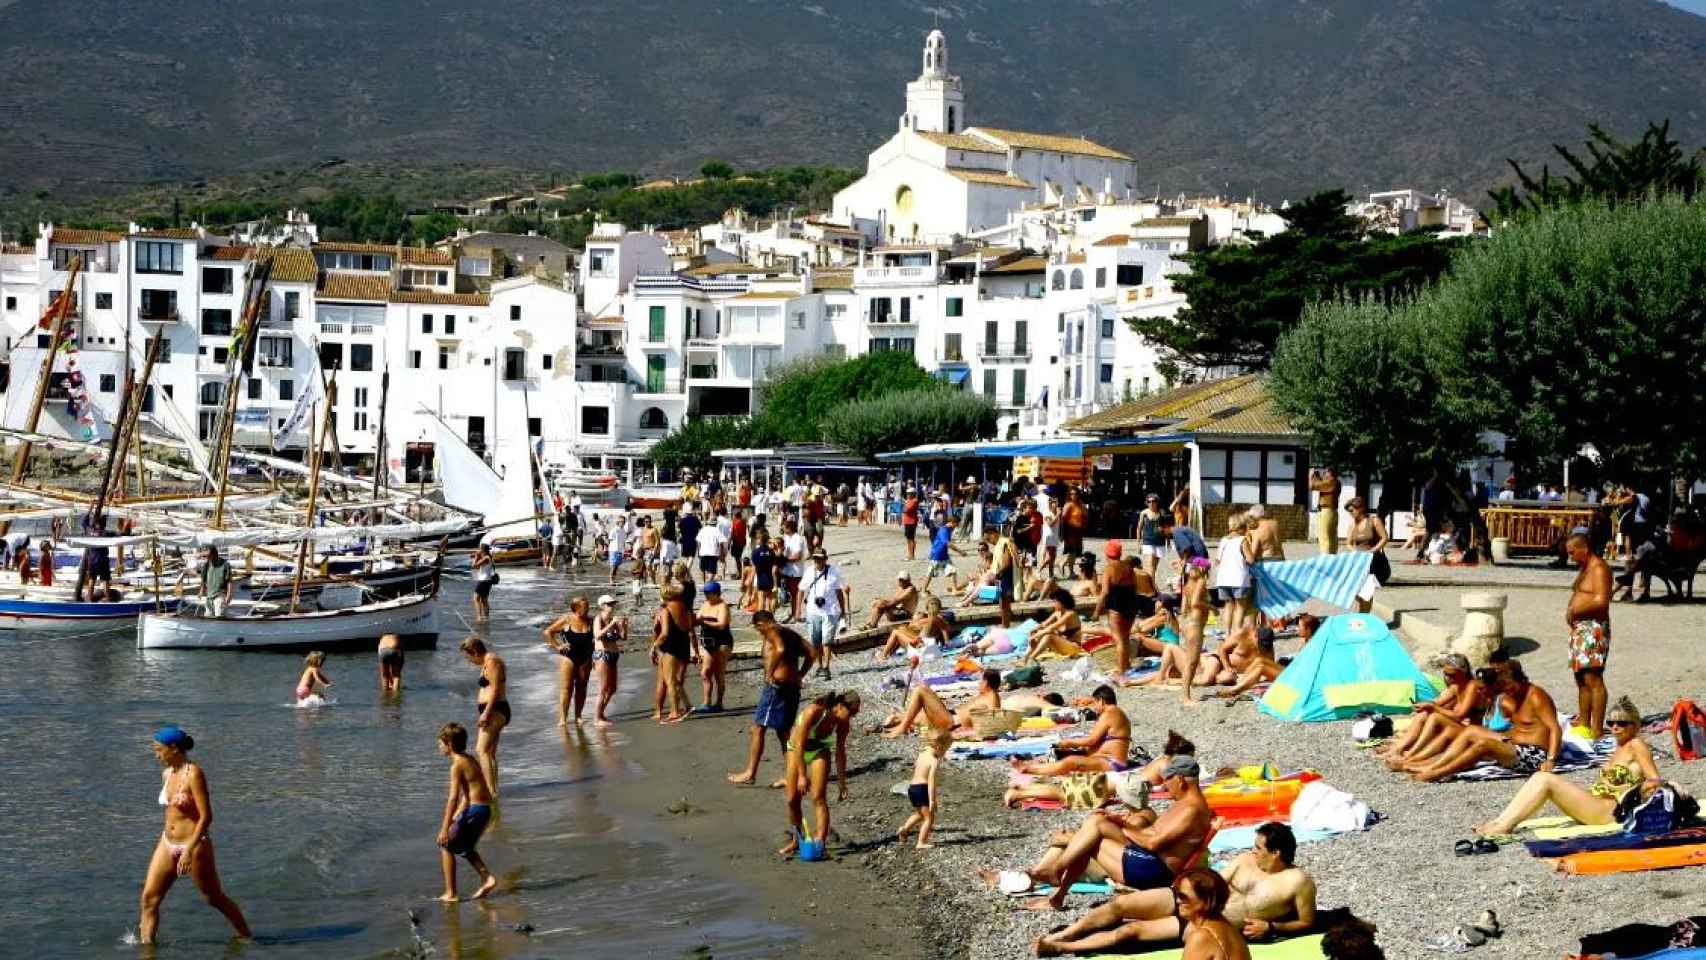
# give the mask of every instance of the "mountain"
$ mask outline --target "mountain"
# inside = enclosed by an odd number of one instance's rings
[[[965,78],[970,123],[1084,135],[1129,152],[1163,193],[1210,191],[1278,199],[1329,185],[1361,192],[1403,186],[1446,189],[1475,201],[1508,175],[1505,158],[1545,162],[1553,142],[1578,143],[1591,120],[1628,135],[1666,116],[1684,144],[1706,143],[1706,19],[1652,0],[1088,0],[1045,6],[1018,0],[955,0],[935,9],[911,0],[506,0],[502,3],[431,0],[134,3],[123,0],[0,0],[0,194],[108,192],[152,180],[302,166],[330,157],[413,166],[478,163],[574,173],[613,168],[660,174],[692,172],[709,156],[746,166],[805,163],[857,164],[892,132],[937,9],[950,43],[950,68]]]

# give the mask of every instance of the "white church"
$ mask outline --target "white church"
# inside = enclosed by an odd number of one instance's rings
[[[907,85],[906,110],[892,139],[870,154],[865,176],[835,195],[834,217],[859,227],[876,241],[890,243],[946,242],[1000,226],[1026,204],[1077,204],[1135,199],[1137,166],[1130,156],[1087,139],[968,125],[965,95],[960,78],[948,72],[946,36],[938,29],[929,34],[924,45],[922,74]]]

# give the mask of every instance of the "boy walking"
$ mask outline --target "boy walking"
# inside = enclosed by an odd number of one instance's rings
[[[468,732],[461,724],[450,722],[441,727],[438,739],[440,752],[449,757],[451,765],[449,788],[441,829],[438,834],[445,888],[440,901],[456,902],[455,856],[464,856],[482,880],[470,899],[481,899],[491,893],[498,881],[475,849],[491,818],[492,793],[479,764],[466,753]]]

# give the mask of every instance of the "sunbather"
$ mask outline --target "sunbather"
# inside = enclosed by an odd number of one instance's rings
[[[1235,699],[1263,683],[1270,683],[1282,673],[1284,668],[1278,661],[1275,652],[1275,640],[1273,630],[1267,627],[1256,628],[1256,654],[1248,663],[1232,688],[1215,694],[1220,698]]]
[[[1639,712],[1628,698],[1618,700],[1607,714],[1606,721],[1618,744],[1602,768],[1599,777],[1591,787],[1584,788],[1551,772],[1537,772],[1531,775],[1499,816],[1474,828],[1477,834],[1492,836],[1509,834],[1523,821],[1531,817],[1550,803],[1580,823],[1601,825],[1613,823],[1619,802],[1629,790],[1639,789],[1645,793],[1662,783],[1650,748],[1640,737],[1641,718]]]
[[[1111,802],[1116,797],[1134,809],[1147,809],[1149,788],[1141,785],[1158,786],[1162,783],[1164,770],[1175,756],[1195,756],[1195,745],[1176,732],[1170,730],[1161,755],[1142,767],[1122,773],[1109,773],[1108,778],[1112,792],[1107,799]],[[1065,790],[1058,781],[1039,780],[1033,782],[1012,786],[1004,794],[1003,801],[1006,806],[1016,807],[1028,800],[1064,802],[1066,798]]]
[[[1074,657],[1084,653],[1081,645],[1083,630],[1080,618],[1076,611],[1076,602],[1069,592],[1057,589],[1050,598],[1054,604],[1053,611],[1044,621],[1032,630],[1023,660],[1027,662],[1035,661],[1042,652],[1051,652],[1061,657]]]
[[[1510,720],[1510,729],[1504,734],[1495,733],[1483,727],[1467,726],[1460,731],[1437,759],[1424,764],[1407,764],[1403,769],[1422,782],[1436,781],[1468,769],[1483,760],[1490,760],[1519,773],[1552,772],[1563,741],[1554,700],[1542,689],[1529,681],[1520,663],[1512,660],[1502,671],[1484,667],[1476,676],[1491,687],[1501,711]]]
[[[1000,693],[1001,679],[1000,670],[986,669],[981,673],[979,691],[973,699],[955,710],[954,716],[958,726],[968,728],[972,726],[972,714],[979,712],[999,710],[1003,707]]]
[[[890,715],[881,726],[888,729],[884,736],[890,739],[896,739],[912,732],[913,727],[921,715],[928,727],[947,729],[953,728],[956,724],[954,716],[937,694],[921,680],[912,686],[907,698],[905,709],[901,712]]]
[[[929,642],[941,643],[948,637],[949,627],[941,615],[942,606],[940,599],[932,595],[927,598],[924,610],[914,617],[907,623],[896,626],[891,630],[886,643],[876,656],[875,660],[885,660],[903,645],[914,648],[918,648]]]
[[[1194,757],[1177,757],[1164,770],[1164,783],[1174,799],[1170,808],[1158,816],[1150,810],[1124,815],[1094,811],[1076,832],[1056,834],[1040,862],[1024,872],[1033,882],[1053,884],[1056,889],[1047,897],[1030,901],[1026,906],[1032,909],[1061,910],[1071,886],[1091,871],[1138,890],[1164,888],[1200,854],[1214,815],[1198,785],[1199,767]],[[1001,875],[983,870],[985,881],[997,886]]]
[[[1445,684],[1444,690],[1432,700],[1415,705],[1412,722],[1402,735],[1375,750],[1375,755],[1389,763],[1395,769],[1411,759],[1419,759],[1411,753],[1418,747],[1443,739],[1446,731],[1454,732],[1470,721],[1478,709],[1484,712],[1493,701],[1489,694],[1475,679],[1468,660],[1464,655],[1453,653],[1437,658],[1434,664],[1441,669]]]
[[[1086,737],[1062,739],[1056,746],[1056,752],[1063,756],[1057,761],[1014,762],[1020,772],[1037,776],[1056,776],[1073,772],[1122,771],[1128,768],[1131,742],[1131,728],[1129,718],[1118,705],[1112,687],[1103,684],[1093,691],[1090,707],[1097,715],[1097,722]]]
[[[1296,839],[1290,827],[1274,821],[1257,828],[1254,850],[1243,853],[1220,871],[1231,891],[1223,914],[1249,938],[1259,940],[1307,932],[1314,926],[1316,888],[1309,874],[1295,865]],[[1128,951],[1148,943],[1178,941],[1184,932],[1177,901],[1171,889],[1152,889],[1120,895],[1088,912],[1083,918],[1059,932],[1046,935],[1035,942],[1036,955],[1047,956]]]

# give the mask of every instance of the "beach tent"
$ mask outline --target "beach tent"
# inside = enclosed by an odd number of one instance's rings
[[[1412,660],[1398,639],[1381,620],[1370,615],[1353,613],[1330,617],[1271,686],[1258,705],[1264,713],[1292,722],[1316,722],[1350,718],[1363,711],[1406,713],[1414,703],[1434,697],[1438,691]]]

